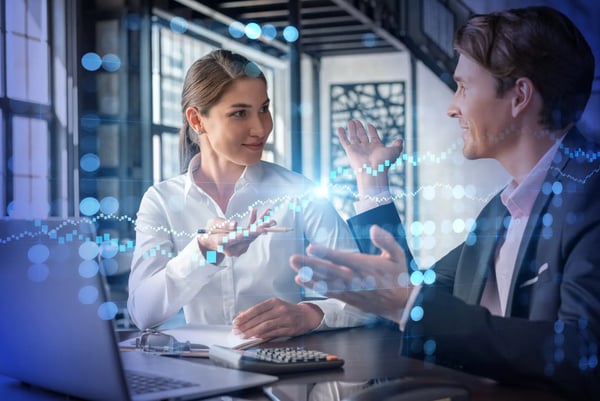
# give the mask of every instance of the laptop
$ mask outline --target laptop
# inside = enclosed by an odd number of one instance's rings
[[[188,360],[149,354],[139,350],[124,352],[119,350],[114,325],[117,306],[107,298],[106,281],[98,261],[104,250],[105,238],[97,237],[94,225],[90,220],[75,218],[36,220],[0,219],[0,318],[2,322],[0,333],[0,374],[14,378],[31,385],[89,400],[146,400],[199,398],[222,394],[271,383],[277,380],[275,376],[229,369],[208,364],[204,361],[192,362]],[[133,378],[147,380],[141,387],[133,384]]]

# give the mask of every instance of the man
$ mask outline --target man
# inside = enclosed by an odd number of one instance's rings
[[[512,175],[512,181],[483,208],[466,240],[429,269],[419,271],[410,254],[399,217],[391,203],[376,206],[349,220],[363,252],[379,254],[348,254],[313,245],[307,248],[308,256],[294,255],[289,262],[297,272],[297,283],[398,322],[403,332],[403,353],[507,383],[553,386],[569,397],[600,399],[598,352],[600,337],[600,250],[600,202],[595,198],[600,192],[600,147],[586,140],[574,127],[590,96],[595,60],[585,39],[569,19],[559,12],[548,7],[532,7],[474,16],[456,33],[454,46],[460,55],[454,77],[458,87],[447,114],[458,119],[464,142],[463,153],[467,159],[494,158]],[[346,132],[342,129],[337,133],[355,171],[364,165],[375,167],[400,155],[400,143],[384,147],[375,129],[353,121]],[[357,173],[357,182],[363,205],[384,199],[388,173],[374,176]]]

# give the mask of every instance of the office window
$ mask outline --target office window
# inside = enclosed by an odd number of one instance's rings
[[[179,161],[177,147],[179,131],[182,124],[182,117],[180,109],[180,99],[185,73],[191,64],[198,58],[216,48],[193,37],[175,32],[158,20],[152,27],[152,45],[153,49],[152,72],[153,94],[153,130],[155,138],[153,142],[154,150],[154,182],[179,174]]]
[[[1,180],[2,195],[0,199],[1,214],[17,217],[41,217],[48,216],[50,212],[50,165],[51,161],[49,128],[51,120],[50,105],[48,22],[47,0],[0,0],[1,9],[5,17],[0,19],[6,23],[0,30],[5,47],[1,49],[2,65],[0,82],[5,82],[6,86],[1,88],[1,125],[3,142],[0,148],[0,157],[2,157]]]
[[[13,202],[9,215],[27,216],[32,211],[34,216],[48,216],[49,201],[48,196],[49,192],[48,171],[49,137],[47,122],[43,120],[33,118],[15,117],[12,120],[13,133],[20,133],[13,136],[13,158],[9,161],[13,173],[14,187],[14,199],[19,201]]]

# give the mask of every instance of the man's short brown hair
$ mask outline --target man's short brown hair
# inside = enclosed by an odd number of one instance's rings
[[[548,128],[555,129],[564,128],[571,123],[577,122],[584,110],[590,95],[594,74],[595,63],[593,54],[587,41],[570,19],[560,12],[550,7],[529,7],[473,16],[455,34],[454,47],[458,52],[471,58],[491,73],[497,80],[497,92],[499,97],[512,87],[518,78],[525,77],[530,79],[543,98],[543,106],[540,123]]]

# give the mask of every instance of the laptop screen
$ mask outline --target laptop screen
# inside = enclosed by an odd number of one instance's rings
[[[235,391],[274,382],[278,377],[202,364],[133,351],[120,354],[113,326],[118,307],[107,298],[103,270],[100,262],[106,240],[96,236],[94,224],[87,219],[47,220],[18,220],[0,219],[0,316],[3,320],[0,332],[0,373],[40,387],[92,400],[130,400],[125,371],[177,383],[167,391],[146,386],[130,398],[136,400],[151,400],[177,398],[195,398]]]
[[[87,219],[25,220],[2,219],[0,224],[0,314],[3,320],[3,328],[0,332],[0,373],[37,386],[84,397],[92,395],[106,399],[129,399],[112,322],[117,310],[116,305],[107,300],[99,257],[102,242],[97,241],[94,224]]]

